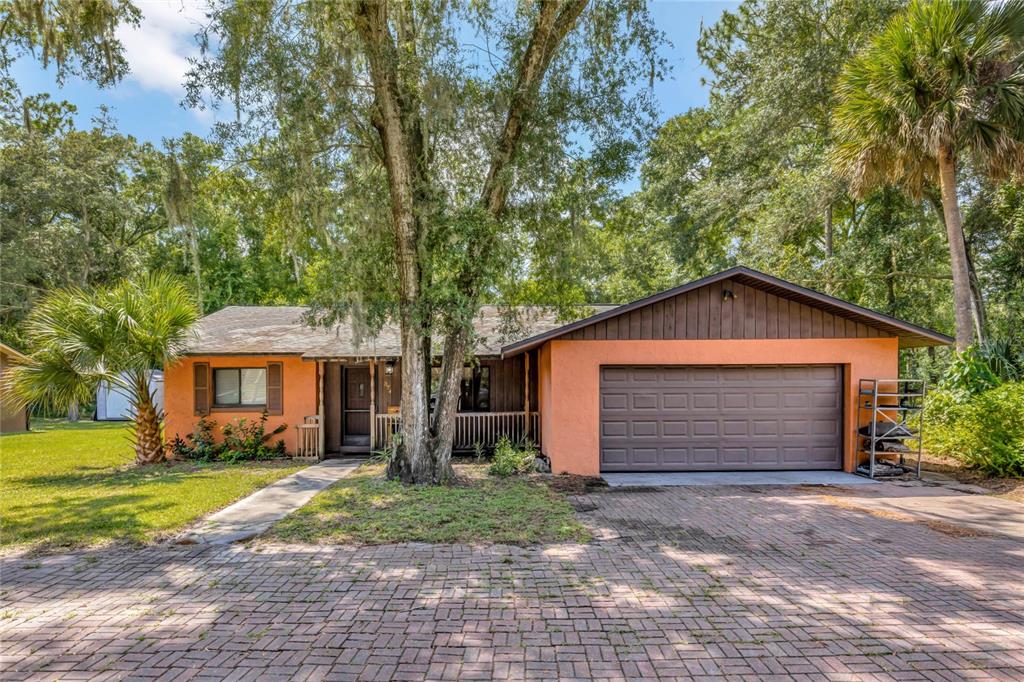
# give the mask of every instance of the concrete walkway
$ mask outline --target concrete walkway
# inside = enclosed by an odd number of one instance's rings
[[[728,486],[739,485],[750,486],[773,485],[829,485],[842,486],[873,485],[877,482],[864,477],[839,471],[765,471],[761,472],[745,472],[627,473],[606,473],[602,475],[610,487],[630,487],[707,486]]]
[[[274,524],[306,504],[319,492],[353,472],[365,459],[346,459],[324,460],[305,468],[266,487],[213,514],[179,536],[173,541],[178,544],[226,544],[248,540],[261,534]]]

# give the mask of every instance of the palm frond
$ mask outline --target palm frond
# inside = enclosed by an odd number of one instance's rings
[[[1024,125],[1024,0],[990,3],[979,0],[913,0],[903,13],[896,16],[865,50],[848,63],[836,84],[837,106],[833,115],[836,142],[832,157],[837,171],[850,180],[855,192],[864,193],[881,184],[899,184],[918,197],[926,185],[934,181],[937,155],[946,148],[973,156],[1000,175],[1019,173]]]

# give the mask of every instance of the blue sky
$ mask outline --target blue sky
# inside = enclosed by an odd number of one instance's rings
[[[190,0],[142,0],[138,3],[145,17],[140,28],[118,29],[133,71],[122,83],[110,89],[100,89],[90,83],[71,78],[62,89],[56,84],[52,70],[45,71],[38,62],[23,59],[15,65],[14,76],[24,95],[48,91],[56,99],[66,99],[79,108],[79,126],[87,126],[102,104],[109,107],[121,131],[158,144],[165,137],[176,137],[187,131],[204,135],[214,119],[210,112],[184,110],[180,105],[183,96],[182,81],[189,57],[197,53],[193,38],[202,16],[201,7]],[[662,52],[673,69],[670,80],[655,84],[663,119],[705,103],[708,95],[699,82],[704,72],[697,58],[695,48],[701,22],[713,23],[724,9],[735,8],[736,2],[679,2],[651,2],[651,11],[658,27],[665,31],[673,45]]]

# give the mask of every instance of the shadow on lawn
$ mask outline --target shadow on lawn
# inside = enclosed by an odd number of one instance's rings
[[[142,542],[151,528],[141,520],[145,514],[163,511],[175,506],[171,501],[154,501],[150,495],[126,493],[99,497],[69,494],[56,497],[46,504],[11,505],[4,519],[4,543],[14,545],[25,544],[31,552],[92,544],[116,536],[120,541]],[[43,542],[32,542],[38,538],[46,538]]]
[[[15,614],[0,621],[0,638],[11,651],[25,651],[15,665],[19,673],[54,671],[73,654],[76,672],[155,666],[177,675],[190,666],[212,666],[206,674],[300,674],[299,665],[324,666],[307,672],[387,677],[410,673],[429,678],[461,671],[488,676],[590,676],[793,675],[862,677],[939,672],[977,675],[987,669],[1018,680],[1024,673],[1019,647],[1024,638],[1024,547],[1006,538],[950,538],[924,526],[830,506],[815,493],[789,489],[755,490],[677,488],[642,494],[591,494],[585,519],[594,529],[598,542],[524,547],[406,544],[371,547],[266,545],[219,547],[150,547],[135,551],[94,551],[44,558],[35,563],[4,561],[5,597]]]
[[[230,469],[255,468],[282,468],[295,466],[295,461],[288,459],[269,460],[231,463],[225,462],[167,462],[149,465],[125,465],[121,468],[101,467],[83,465],[64,473],[48,475],[16,476],[8,476],[6,480],[10,484],[17,484],[27,486],[59,486],[63,488],[111,487],[122,487],[127,485],[152,484],[177,484],[186,478],[194,478],[205,473],[211,474]]]

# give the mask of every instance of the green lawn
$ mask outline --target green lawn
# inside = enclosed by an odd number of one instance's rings
[[[378,544],[413,541],[454,544],[492,543],[525,544],[565,541],[588,541],[589,533],[577,520],[566,499],[543,482],[522,478],[497,479],[486,475],[486,465],[456,465],[462,482],[453,486],[407,486],[383,479],[383,465],[367,464],[314,498],[307,506],[288,517],[271,529],[267,539],[289,542],[330,544]]]
[[[7,549],[26,546],[40,549],[100,544],[115,541],[143,542],[163,536],[251,492],[301,468],[289,462],[260,463],[227,465],[182,463],[136,467],[125,423],[113,423],[44,421],[33,423],[34,432],[0,436],[0,544]]]

